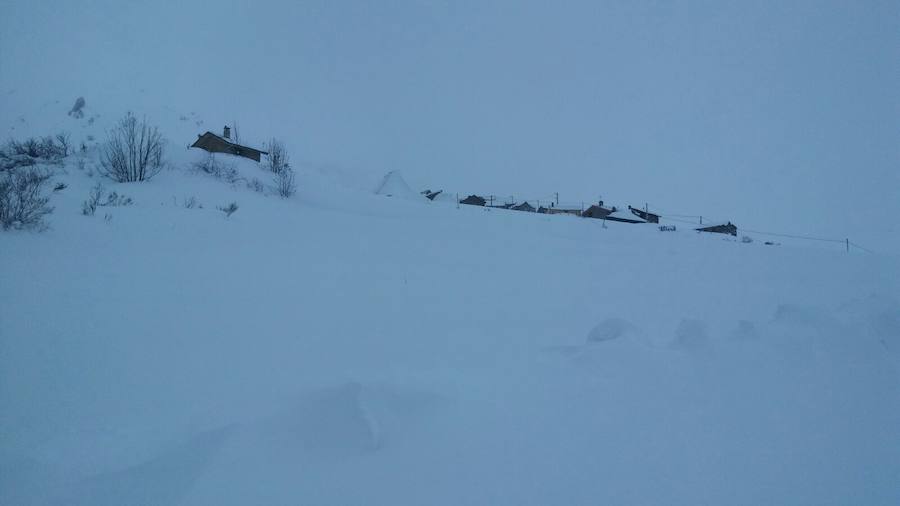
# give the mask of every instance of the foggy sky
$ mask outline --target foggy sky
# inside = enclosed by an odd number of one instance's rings
[[[619,204],[649,205],[666,213],[700,214],[754,229],[844,238],[883,252],[900,252],[900,142],[900,1],[497,2],[378,1],[366,2],[219,2],[0,1],[0,113],[5,127],[12,113],[52,99],[72,100],[82,94],[90,104],[114,96],[138,112],[144,102],[163,103],[178,111],[197,110],[216,125],[238,119],[243,132],[261,137],[284,137],[297,160],[382,172],[399,168],[414,187],[543,199],[557,191],[564,202],[604,200]]]

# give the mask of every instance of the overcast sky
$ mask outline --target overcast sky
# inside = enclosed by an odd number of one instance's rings
[[[590,201],[599,197],[618,204],[645,204],[666,212],[729,219],[747,228],[851,239],[880,251],[900,251],[900,55],[900,2],[894,1],[494,2],[383,1],[241,2],[0,1],[0,113],[56,99],[68,102],[83,94],[90,104],[119,95],[138,113],[145,103],[163,103],[177,111],[197,111],[215,125],[237,119],[245,136],[283,136],[298,160],[380,172],[399,168],[413,186],[534,198],[559,192],[562,201]]]

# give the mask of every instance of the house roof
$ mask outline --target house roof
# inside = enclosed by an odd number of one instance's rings
[[[256,148],[235,143],[230,140],[209,131],[197,137],[199,141],[202,138],[211,136],[229,145],[234,146],[240,148],[253,150],[262,154],[269,154],[266,151]]]
[[[709,228],[726,227],[731,227],[736,225],[730,222],[712,222],[714,223],[709,223],[701,225],[695,229],[700,230]]]
[[[634,214],[633,214],[627,209],[617,209],[616,211],[611,213],[605,217],[605,219],[615,221],[619,221],[633,223],[645,223],[647,222]]]

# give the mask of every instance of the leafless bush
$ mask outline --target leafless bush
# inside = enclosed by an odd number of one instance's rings
[[[26,167],[35,165],[37,163],[35,159],[27,155],[17,154],[8,150],[0,150],[0,172],[12,170],[19,167]]]
[[[94,216],[96,209],[100,204],[100,201],[105,190],[102,185],[99,183],[92,188],[88,198],[82,205],[82,214],[86,216]]]
[[[138,182],[147,180],[159,173],[163,166],[163,150],[164,140],[156,127],[149,126],[144,118],[139,122],[130,112],[112,130],[107,133],[107,142],[101,149],[100,157],[102,170],[105,175],[118,182]]]
[[[70,134],[66,132],[60,132],[55,136],[56,142],[59,148],[62,157],[67,157],[69,154],[70,144],[71,146],[70,138]]]
[[[82,214],[89,216],[94,216],[97,207],[120,207],[132,205],[134,201],[129,197],[121,195],[114,191],[107,194],[102,184],[98,183],[92,189],[87,200],[82,203]]]
[[[273,137],[267,145],[268,153],[265,157],[265,167],[270,171],[277,174],[287,167],[289,167],[289,157],[283,142]]]
[[[221,206],[216,208],[226,214],[226,218],[229,218],[233,213],[237,211],[239,207],[236,202],[232,202],[227,206]]]
[[[296,186],[294,173],[290,166],[286,166],[274,175],[273,180],[278,195],[284,198],[288,198],[296,193]]]
[[[4,148],[0,149],[0,171],[13,169],[17,167],[23,167],[32,166],[38,163],[60,163],[60,160],[68,155],[69,147],[69,134],[61,133],[54,136],[47,136],[39,138],[31,138],[21,141],[10,139]]]
[[[241,178],[236,168],[235,164],[221,161],[216,157],[214,153],[208,153],[202,160],[194,163],[193,167],[197,170],[230,183],[234,183],[242,179]]]
[[[282,198],[287,198],[293,195],[296,191],[296,186],[294,173],[290,166],[289,159],[284,143],[273,137],[267,145],[268,153],[265,160],[265,167],[274,174],[273,179],[276,191]]]
[[[183,199],[183,207],[187,209],[202,208],[202,205],[195,196],[190,196],[192,197]]]
[[[247,182],[247,187],[252,190],[259,193],[265,193],[265,185],[258,178],[254,178]]]
[[[44,189],[51,176],[47,172],[29,168],[10,171],[5,175],[0,177],[0,225],[3,229],[16,228],[41,228],[45,226],[43,217],[52,212],[53,208],[47,205],[50,198],[44,194]]]

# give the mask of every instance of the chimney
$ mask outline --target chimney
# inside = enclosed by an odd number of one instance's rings
[[[230,139],[230,133],[231,129],[226,125],[224,128],[223,137],[226,139]]]

